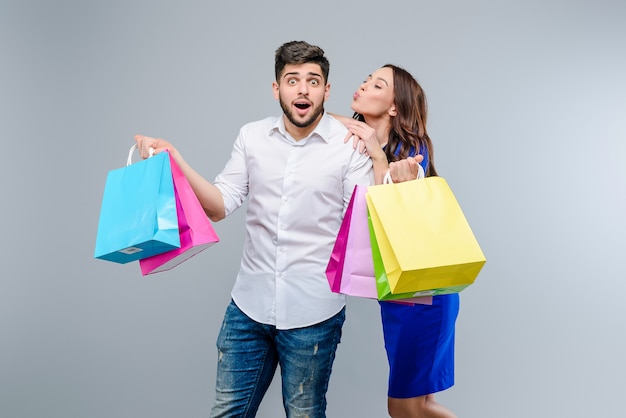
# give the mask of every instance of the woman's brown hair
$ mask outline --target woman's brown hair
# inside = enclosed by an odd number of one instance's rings
[[[422,149],[426,149],[428,154],[428,165],[425,171],[426,176],[438,176],[434,164],[433,147],[426,128],[428,107],[425,93],[420,85],[409,72],[393,64],[387,64],[382,67],[392,69],[394,81],[394,101],[397,113],[391,120],[391,126],[385,152],[389,162],[401,160],[410,156],[411,149],[414,149],[416,154]],[[355,114],[355,118],[364,121],[363,115]]]

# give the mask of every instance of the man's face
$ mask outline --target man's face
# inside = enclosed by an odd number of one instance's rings
[[[278,99],[285,115],[289,121],[297,128],[303,129],[311,127],[312,130],[324,111],[324,102],[328,97],[330,85],[326,84],[323,78],[320,66],[318,64],[306,63],[307,64],[287,65],[284,69],[278,82],[273,82],[274,97]]]

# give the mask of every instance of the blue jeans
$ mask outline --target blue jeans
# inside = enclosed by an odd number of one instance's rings
[[[216,398],[210,417],[254,417],[279,365],[281,370],[283,403],[287,417],[324,418],[326,409],[326,394],[336,350],[341,338],[341,331],[345,318],[345,308],[331,318],[313,326],[287,330],[277,330],[275,326],[258,323],[248,317],[231,301],[226,310],[221,330],[217,340],[218,360],[216,386]]]

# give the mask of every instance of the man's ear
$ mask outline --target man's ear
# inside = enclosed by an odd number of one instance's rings
[[[272,81],[272,85],[273,95],[276,100],[280,99],[279,98],[279,86],[277,82],[275,80],[273,83]]]
[[[324,98],[326,102],[330,96],[330,83],[327,83],[325,86],[325,91]]]

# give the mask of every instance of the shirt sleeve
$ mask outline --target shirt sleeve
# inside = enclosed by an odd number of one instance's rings
[[[245,156],[245,148],[244,137],[241,130],[234,143],[231,155],[224,168],[215,178],[214,185],[219,189],[222,194],[224,201],[225,216],[229,215],[242,205],[248,194],[249,179]]]

